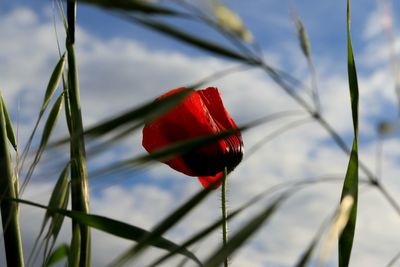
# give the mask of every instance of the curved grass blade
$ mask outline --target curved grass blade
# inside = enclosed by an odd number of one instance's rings
[[[65,54],[63,54],[60,58],[53,71],[50,78],[47,86],[42,104],[42,106],[39,112],[39,114],[34,127],[22,154],[22,161],[20,168],[22,169],[29,152],[34,136],[39,125],[40,121],[43,116],[46,109],[58,86],[60,82],[65,65]]]
[[[319,260],[320,266],[322,266],[327,260],[333,248],[333,245],[338,236],[341,235],[342,232],[349,220],[351,211],[354,203],[354,199],[348,194],[342,201],[337,211],[334,219],[328,232],[327,238],[321,250]]]
[[[65,64],[65,52],[60,58],[55,68],[54,69],[49,81],[45,94],[40,112],[43,113],[45,109],[46,109],[60,82],[64,68]]]
[[[38,255],[37,253],[34,260],[33,256],[35,253],[41,237],[47,224],[50,219],[52,220],[49,228],[47,233],[46,233],[44,242],[46,247],[51,236],[53,236],[53,242],[55,242],[62,224],[63,220],[63,216],[58,214],[54,214],[47,210],[44,216],[41,228],[35,242],[30,256],[28,260],[28,266],[35,262],[35,260]],[[50,198],[48,206],[52,208],[57,208],[66,209],[68,203],[69,193],[69,162],[61,173],[54,188]],[[39,250],[41,249],[42,245],[40,245]],[[47,254],[45,249],[45,255]],[[32,258],[34,262],[31,262]]]
[[[45,267],[49,267],[55,264],[56,264],[65,258],[67,258],[69,253],[69,246],[66,244],[61,244],[52,252],[46,260],[44,266]]]
[[[177,142],[152,152],[152,153],[139,156],[116,163],[96,171],[90,175],[91,177],[109,174],[109,173],[119,169],[128,168],[137,165],[145,164],[154,161],[156,162],[166,160],[175,156],[183,154],[202,146],[219,140],[230,136],[250,129],[263,123],[267,123],[288,116],[298,116],[302,114],[297,111],[286,111],[284,112],[278,112],[253,121],[242,126],[236,129],[233,129],[219,133],[210,135],[201,136],[187,140]]]
[[[213,185],[212,184],[207,188],[203,189],[196,194],[187,201],[173,212],[171,213],[163,220],[151,231],[149,235],[145,236],[138,244],[129,249],[116,259],[110,264],[107,266],[121,266],[125,264],[132,259],[140,254],[143,250],[167,231],[177,223],[194,208],[202,201],[206,198],[210,192],[212,192]],[[200,266],[203,266],[199,260],[195,262]],[[177,246],[176,249],[180,249]],[[215,182],[218,183],[219,181]]]
[[[95,5],[101,7],[105,9],[118,9],[131,12],[139,12],[147,14],[166,15],[180,15],[180,13],[172,9],[167,8],[154,5],[155,4],[146,3],[146,1],[128,0],[77,0],[80,2],[86,4]]]
[[[0,177],[0,210],[2,222],[3,236],[5,247],[6,262],[8,266],[23,267],[24,263],[23,249],[19,224],[18,208],[18,204],[10,202],[7,198],[14,198],[18,196],[17,188],[14,186],[17,178],[13,175],[13,171],[10,155],[6,126],[6,122],[3,105],[3,101],[0,101]],[[1,98],[1,91],[0,94],[0,99]]]
[[[157,101],[152,101],[143,105],[138,108],[135,108],[113,118],[106,120],[83,131],[84,135],[89,138],[93,138],[102,136],[107,134],[115,130],[128,125],[137,120],[141,120],[140,124],[134,126],[138,127],[144,124],[145,122],[154,120],[180,103],[187,95],[191,91],[182,91]],[[82,132],[76,134],[70,138],[65,138],[52,144],[52,146],[56,146],[72,141],[78,134],[82,134]]]
[[[79,223],[113,235],[119,237],[130,240],[139,242],[142,240],[147,240],[146,245],[160,248],[169,251],[177,249],[178,245],[162,237],[153,231],[147,231],[141,228],[102,216],[96,215],[70,210],[49,207],[29,201],[21,199],[14,199],[16,198],[10,200],[48,210],[51,213],[56,213],[71,218]],[[184,212],[186,213],[191,206],[200,201],[208,194],[210,190],[202,190],[194,199],[184,206],[184,211],[179,213],[178,216]],[[201,266],[201,263],[196,256],[186,249],[184,249],[181,254],[193,260]],[[78,239],[78,233],[74,233],[75,241]],[[176,219],[176,216],[170,219],[172,220]],[[73,246],[71,246],[71,250],[73,250]]]
[[[287,197],[290,196],[290,192],[288,192],[283,194],[274,201],[269,205],[260,213],[254,217],[235,234],[231,238],[226,245],[227,246],[222,246],[213,253],[208,259],[204,265],[206,267],[217,267],[221,265],[228,256],[243,245],[245,241],[253,235],[260,227],[266,223],[276,210]]]
[[[353,122],[354,132],[354,138],[346,175],[342,191],[341,202],[348,196],[353,197],[354,203],[351,210],[349,219],[342,233],[339,238],[339,267],[347,267],[349,264],[355,231],[357,214],[358,192],[358,117],[358,110],[359,94],[356,67],[352,47],[350,29],[350,0],[347,0],[347,31],[348,53],[348,74]]]
[[[7,109],[3,98],[0,94],[0,100],[2,103],[2,111],[4,116],[5,122],[6,131],[8,139],[13,147],[16,152],[17,150],[17,143],[15,135],[13,129],[12,121],[11,120]]]
[[[31,165],[28,170],[27,174],[21,186],[21,193],[23,192],[30,180],[33,174],[35,168],[39,162],[44,151],[51,135],[56,124],[62,108],[63,98],[63,94],[61,94],[57,99],[53,107],[50,112],[47,120],[44,127],[39,147],[38,148],[34,159]]]
[[[190,34],[182,31],[163,22],[158,22],[158,21],[146,18],[141,18],[129,15],[125,13],[123,17],[136,23],[138,23],[149,28],[165,34],[184,42],[209,52],[225,57],[243,62],[248,64],[252,64],[257,65],[261,63],[249,59],[248,57],[244,56],[239,53],[228,48],[224,47],[219,44],[210,41]]]

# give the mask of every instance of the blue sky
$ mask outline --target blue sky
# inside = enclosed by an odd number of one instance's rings
[[[167,37],[132,24],[96,8],[79,5],[76,48],[79,66],[84,124],[88,125],[154,98],[169,89],[196,81],[212,73],[237,63],[191,48]],[[307,66],[300,49],[290,14],[291,8],[297,11],[307,29],[311,43],[323,108],[322,113],[338,132],[350,143],[352,131],[351,116],[347,82],[345,1],[272,1],[262,0],[244,1],[224,1],[239,14],[260,45],[268,61],[305,82],[309,82]],[[30,131],[51,71],[57,60],[57,50],[51,19],[51,1],[2,1],[0,8],[0,87],[14,119],[19,118],[20,143],[24,143]],[[279,183],[312,177],[344,176],[348,157],[334,145],[329,137],[317,123],[313,122],[297,128],[278,137],[243,162],[230,177],[229,199],[232,210],[263,190]],[[381,26],[381,12],[375,0],[352,2],[352,31],[354,50],[359,72],[361,121],[360,132],[364,138],[360,148],[360,158],[375,170],[376,123],[384,119],[394,120],[397,108],[387,46]],[[144,171],[124,177],[111,177],[100,182],[92,181],[92,211],[137,225],[148,229],[200,188],[197,180],[175,172],[160,163]],[[334,209],[340,196],[340,182],[312,186],[300,192],[284,205],[268,226],[262,229],[232,260],[232,266],[292,266],[311,239],[317,227]],[[397,251],[400,240],[398,229],[400,219],[375,190],[362,190],[360,198],[359,219],[352,262],[352,266],[384,266]],[[298,105],[261,71],[254,70],[234,74],[210,83],[219,87],[227,109],[239,124],[264,115],[285,110],[299,109]],[[219,216],[219,195],[217,191],[204,204],[167,235],[171,239],[181,241]],[[400,141],[394,136],[385,140],[383,158],[383,182],[394,196],[400,196],[400,187],[398,183]],[[143,153],[140,131],[113,149],[88,162],[91,170],[118,159]],[[94,266],[102,266],[123,251],[129,243],[94,231]],[[25,245],[30,248],[42,216],[35,210],[23,208],[21,212]],[[244,133],[245,150],[249,149],[266,135],[295,119],[289,118]],[[36,175],[24,197],[45,203],[53,183]],[[220,243],[217,232],[198,247],[199,256],[206,259],[211,249]],[[232,233],[256,211],[257,207],[240,217],[230,226]],[[222,41],[215,33],[197,24],[195,33]],[[65,129],[61,118],[56,134],[62,135]],[[400,6],[396,1],[393,6],[393,14],[399,14]],[[334,267],[337,258],[334,250],[329,261]],[[68,241],[68,226],[60,237]],[[183,29],[193,31],[193,26],[184,24]],[[39,167],[38,174],[46,172],[45,166]],[[395,18],[396,33],[398,33],[399,18]],[[51,156],[44,163],[51,164]],[[146,263],[146,254],[140,261]],[[397,37],[397,54],[400,49]]]

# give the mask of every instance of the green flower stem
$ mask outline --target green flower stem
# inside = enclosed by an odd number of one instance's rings
[[[5,199],[17,198],[17,187],[15,186],[15,182],[12,170],[12,165],[10,155],[7,135],[5,118],[2,105],[2,101],[0,101],[0,204],[5,250],[7,266],[11,267],[23,267],[24,263],[23,250],[20,231],[18,213],[18,204]]]
[[[221,201],[222,217],[223,221],[222,222],[222,238],[224,248],[227,244],[228,238],[227,227],[228,229],[227,220],[227,213],[226,196],[227,176],[227,168],[225,167],[223,174],[222,180],[221,193]],[[228,267],[228,256],[224,261],[224,267]]]

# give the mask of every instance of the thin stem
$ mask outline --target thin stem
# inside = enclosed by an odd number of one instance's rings
[[[222,220],[222,236],[223,246],[225,247],[227,244],[228,237],[227,228],[228,230],[227,221],[227,213],[226,196],[227,176],[227,168],[225,167],[223,174],[222,180],[221,193],[221,200]],[[224,267],[228,267],[228,256],[224,261]]]

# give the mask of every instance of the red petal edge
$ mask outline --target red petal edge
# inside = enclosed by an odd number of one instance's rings
[[[204,176],[198,177],[198,179],[204,188],[208,188],[209,187],[214,190],[219,188],[221,185],[222,184],[223,172],[220,172],[213,176]]]

